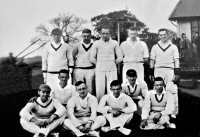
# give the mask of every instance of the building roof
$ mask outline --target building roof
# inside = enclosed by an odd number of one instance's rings
[[[179,0],[179,1],[169,17],[169,20],[177,20],[183,18],[199,17],[200,17],[200,0]]]

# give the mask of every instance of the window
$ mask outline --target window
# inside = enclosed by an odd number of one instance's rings
[[[191,21],[191,36],[193,39],[193,35],[194,36],[196,32],[200,35],[200,20],[194,20],[196,21]]]

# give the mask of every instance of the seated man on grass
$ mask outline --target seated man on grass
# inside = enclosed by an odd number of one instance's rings
[[[100,128],[106,124],[106,120],[104,116],[97,116],[96,110],[98,106],[98,102],[96,97],[90,94],[87,85],[82,81],[77,81],[75,85],[76,86],[76,90],[78,93],[78,95],[72,97],[68,102],[67,107],[69,118],[64,121],[64,126],[66,129],[70,129],[77,137],[86,135],[99,137],[99,132],[95,130],[99,128]]]
[[[51,89],[48,85],[44,84],[42,84],[39,88],[38,95],[39,93],[39,97],[34,97],[31,99],[29,101],[24,108],[20,111],[20,115],[21,117],[20,122],[23,128],[24,129],[34,134],[34,137],[47,137],[53,129],[54,129],[59,125],[61,125],[64,120],[66,112],[66,110],[57,100],[53,99],[50,98],[50,93]]]
[[[108,121],[110,125],[109,127],[102,127],[102,131],[107,132],[111,130],[117,130],[121,132],[121,133],[125,135],[129,135],[131,132],[131,130],[127,128],[124,127],[124,125],[129,123],[133,117],[133,114],[137,109],[136,105],[131,98],[127,95],[123,93],[122,94],[122,90],[121,83],[117,80],[113,80],[110,85],[110,89],[112,92],[103,96],[100,101],[98,109],[98,112],[102,113],[106,118]]]
[[[156,77],[154,81],[154,90],[148,92],[145,99],[143,108],[142,109],[142,116],[141,114],[142,120],[140,124],[140,128],[145,130],[154,129],[164,129],[165,127],[168,128],[175,128],[175,125],[171,123],[170,122],[170,117],[173,112],[174,104],[174,100],[173,95],[169,92],[165,90],[164,81],[161,77]]]

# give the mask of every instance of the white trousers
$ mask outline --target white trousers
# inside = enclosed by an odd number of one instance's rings
[[[21,117],[20,122],[24,130],[25,129],[27,131],[28,131],[34,134],[42,133],[46,136],[45,137],[54,129],[59,125],[61,125],[65,118],[65,116],[62,117],[54,121],[45,128],[41,128],[34,123],[32,122],[30,122],[22,118]],[[41,118],[40,120],[42,120]]]
[[[92,125],[90,130],[92,131],[97,129],[98,128],[99,128],[105,125],[106,124],[106,120],[104,116],[97,116]],[[64,123],[64,127],[67,129],[70,129],[72,131],[78,136],[81,134],[83,134],[79,129],[75,127],[75,123],[74,125],[70,119],[65,119]],[[79,117],[79,121],[81,124],[85,124],[89,121],[89,117],[81,117],[80,119]]]
[[[123,68],[123,82],[124,84],[127,80],[126,77],[126,73],[128,71],[126,70],[133,69],[136,71],[139,78],[144,80],[144,68],[143,63],[124,63]]]
[[[174,77],[174,69],[172,68],[155,68],[155,72],[154,73],[155,77],[162,77],[164,79],[166,86],[166,90],[170,92],[170,94],[171,92],[174,98],[174,108],[175,106],[173,113],[175,115],[179,114],[178,113],[178,88],[176,84],[175,85],[173,81]]]
[[[129,123],[133,117],[133,113],[125,114],[124,113],[117,117],[113,117],[113,114],[111,113],[107,114],[104,115],[109,122],[110,124],[110,130],[111,130],[118,127],[124,127],[124,125]]]
[[[95,78],[96,82],[96,96],[99,102],[101,98],[101,97],[106,94],[106,90],[107,92],[107,94],[111,92],[110,89],[110,84],[113,80],[117,80],[117,70],[115,71],[97,71],[96,69],[96,74]]]
[[[73,81],[75,82],[73,82],[74,84],[78,81],[85,81],[90,93],[93,95],[96,93],[94,93],[95,91],[95,70],[93,69],[80,69],[76,68],[73,73],[74,77]]]

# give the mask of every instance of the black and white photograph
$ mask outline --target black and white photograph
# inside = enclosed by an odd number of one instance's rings
[[[200,137],[200,17],[200,0],[0,0],[0,136],[5,137]]]

